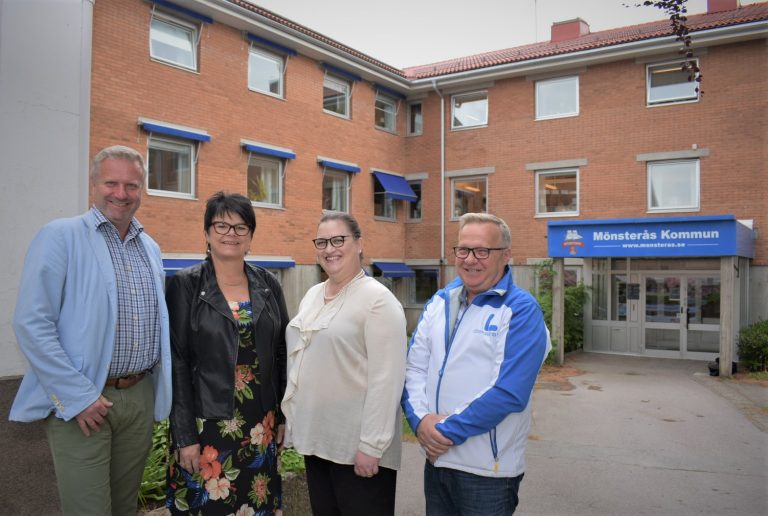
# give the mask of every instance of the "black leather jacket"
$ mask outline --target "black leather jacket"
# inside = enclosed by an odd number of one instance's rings
[[[170,278],[166,294],[169,314],[173,372],[173,402],[170,420],[174,447],[178,448],[199,443],[195,418],[220,419],[232,419],[234,406],[234,383],[239,337],[237,324],[225,299],[217,284],[213,263],[208,258],[202,263],[180,271]],[[253,338],[260,365],[260,394],[264,410],[275,410],[278,424],[284,422],[279,407],[286,386],[286,355],[285,330],[288,320],[287,312],[281,288],[275,277],[264,269],[246,264],[245,269],[248,280],[254,320]]]

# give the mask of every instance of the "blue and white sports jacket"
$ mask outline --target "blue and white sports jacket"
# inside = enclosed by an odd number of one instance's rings
[[[406,377],[402,405],[410,426],[415,430],[423,417],[432,412],[447,416],[435,427],[455,444],[434,463],[435,467],[446,467],[484,476],[513,477],[525,471],[524,451],[531,422],[530,398],[538,372],[551,348],[549,336],[540,306],[530,293],[514,285],[511,270],[508,266],[501,280],[490,290],[476,296],[457,323],[459,299],[463,287],[460,277],[436,293],[427,304],[410,342],[407,358]]]

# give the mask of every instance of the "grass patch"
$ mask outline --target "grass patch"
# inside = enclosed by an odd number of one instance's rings
[[[768,381],[768,372],[764,371],[759,371],[755,372],[751,372],[747,375],[749,379],[761,381]]]

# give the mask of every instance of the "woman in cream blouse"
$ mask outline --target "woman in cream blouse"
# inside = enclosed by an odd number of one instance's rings
[[[400,465],[401,443],[401,420],[399,402],[403,389],[406,352],[406,325],[402,306],[388,289],[366,274],[362,267],[363,248],[360,228],[355,218],[346,213],[328,212],[320,219],[314,244],[318,261],[329,279],[312,287],[303,298],[297,316],[289,323],[286,333],[288,352],[288,383],[282,406],[287,421],[286,444],[304,455],[312,510],[315,515],[394,515],[396,472]]]

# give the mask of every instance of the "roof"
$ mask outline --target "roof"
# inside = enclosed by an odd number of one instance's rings
[[[610,46],[673,35],[670,20],[659,21],[607,30],[588,34],[580,37],[564,41],[554,42],[548,41],[478,54],[404,69],[407,79],[420,79],[511,63]],[[754,22],[768,19],[768,3],[747,5],[734,10],[688,16],[689,33],[711,29]],[[695,37],[693,43],[695,47]]]
[[[556,42],[547,41],[462,57],[445,61],[400,69],[396,68],[330,38],[254,4],[247,0],[226,0],[229,2],[283,26],[388,72],[409,80],[414,80],[446,75],[513,63],[645,40],[673,36],[672,28],[668,19],[592,33],[569,40]],[[768,20],[768,3],[759,3],[740,7],[734,10],[688,16],[688,28],[691,33],[718,28]]]

